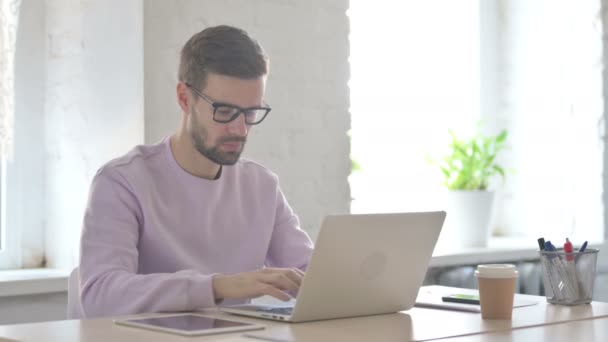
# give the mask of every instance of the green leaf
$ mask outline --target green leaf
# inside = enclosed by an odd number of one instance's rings
[[[502,130],[497,136],[484,136],[479,132],[473,137],[469,139],[459,139],[453,131],[448,130],[451,140],[449,144],[450,152],[442,158],[442,162],[440,166],[444,179],[443,183],[448,189],[455,190],[482,190],[487,188],[491,178],[498,175],[504,179],[505,175],[504,169],[496,163],[498,153],[504,149],[508,135],[506,130]]]
[[[503,177],[505,177],[505,172],[503,168],[497,165],[493,165],[492,168]]]
[[[441,170],[444,175],[446,179],[450,177],[450,170],[446,169],[448,168],[442,167],[441,166]]]
[[[507,137],[508,134],[506,130],[503,130],[496,138],[496,142],[499,143],[501,143],[505,141]]]

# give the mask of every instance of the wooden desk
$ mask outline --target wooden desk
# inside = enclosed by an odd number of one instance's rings
[[[238,333],[234,334],[203,337],[185,337],[116,326],[108,319],[79,321],[63,321],[5,326],[0,326],[0,336],[10,336],[11,340],[0,338],[0,342],[8,341],[66,341],[100,342],[113,341],[117,342],[128,341],[154,342],[177,341],[202,342],[227,341],[260,342],[261,340],[247,338]],[[448,342],[506,342],[533,341],[537,342],[574,341],[604,341],[608,333],[608,317],[592,319],[488,333],[462,336],[440,340]],[[407,341],[412,337],[408,318],[397,315],[376,316],[359,326],[354,324],[358,319],[350,323],[343,322],[335,325],[333,329],[314,329],[310,330],[298,328],[307,323],[293,325],[294,329],[293,338],[285,341],[311,341],[315,342],[332,341]],[[439,330],[444,322],[436,321],[432,323]],[[276,342],[283,341],[280,337],[275,337]],[[339,331],[338,328],[346,328],[346,331]]]
[[[543,342],[576,341],[584,342],[599,341],[606,341],[608,338],[608,318],[593,319],[541,326],[511,330],[503,332],[464,336],[462,337],[442,339],[441,341],[452,342],[519,342],[524,341]]]
[[[557,325],[578,320],[588,320],[601,319],[608,323],[608,304],[595,302],[593,306],[586,306],[570,307],[541,304],[535,306],[519,308],[514,311],[513,320],[509,321],[497,320],[482,320],[479,313],[475,313],[430,309],[417,308],[397,314],[373,316],[345,319],[293,324],[281,324],[269,326],[263,331],[250,333],[254,335],[267,337],[281,341],[349,341],[353,342],[374,341],[423,341],[442,338],[522,330],[532,327]]]
[[[552,305],[547,304],[544,297],[524,296],[528,298],[534,298],[540,301],[537,305],[514,309],[513,321],[496,321],[482,320],[479,313],[475,313],[417,308],[405,312],[394,314],[291,324],[233,316],[229,319],[261,323],[267,326],[265,330],[248,332],[256,336],[265,336],[277,342],[298,341],[393,341],[424,340],[449,337],[449,341],[524,341],[561,340],[564,335],[580,340],[591,341],[608,335],[608,303],[595,302],[591,304],[572,307]],[[148,342],[173,341],[246,341],[251,342],[262,341],[245,337],[240,333],[212,336],[186,337],[115,325],[110,318],[99,319],[59,321],[39,323],[0,326],[0,337],[22,341],[79,341],[83,342],[110,341],[144,341]],[[229,316],[215,310],[207,310],[200,313],[209,316],[224,317]],[[460,293],[466,290],[456,289]]]

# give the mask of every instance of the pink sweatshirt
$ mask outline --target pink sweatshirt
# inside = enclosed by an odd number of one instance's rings
[[[168,137],[158,144],[138,146],[126,155],[111,161],[101,168],[93,179],[81,237],[80,282],[82,308],[86,317],[117,315],[147,312],[184,311],[215,305],[212,287],[212,276],[217,273],[235,273],[259,269],[265,266],[306,268],[313,248],[310,238],[299,226],[299,221],[280,190],[277,176],[264,167],[251,161],[241,160],[233,166],[223,166],[221,177],[214,181],[191,176],[176,163],[170,148]]]

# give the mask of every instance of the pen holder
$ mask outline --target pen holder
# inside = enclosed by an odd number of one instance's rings
[[[596,249],[588,249],[582,252],[577,252],[567,253],[561,250],[551,252],[547,251],[540,251],[540,261],[543,272],[543,281],[547,302],[554,304],[571,305],[587,304],[592,301],[594,285],[596,274],[597,253],[600,251]]]

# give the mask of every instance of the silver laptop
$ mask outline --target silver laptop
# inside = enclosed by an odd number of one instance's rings
[[[221,311],[242,315],[292,322],[299,322],[379,314],[393,313],[409,309],[414,305],[419,289],[424,279],[433,250],[440,233],[446,214],[442,211],[434,212],[350,215],[329,215],[323,221],[316,245],[296,300],[295,305],[285,306],[247,304],[220,307]]]

